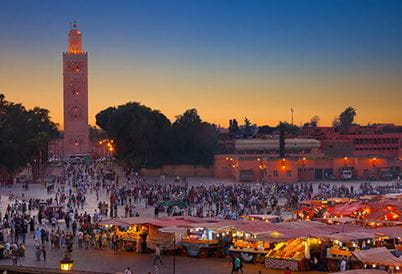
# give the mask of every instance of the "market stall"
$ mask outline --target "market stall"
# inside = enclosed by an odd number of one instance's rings
[[[310,260],[311,250],[312,248],[319,249],[320,240],[316,238],[298,238],[280,242],[275,244],[274,248],[267,253],[265,260],[265,266],[268,268],[280,269],[284,269],[288,268],[294,271],[302,271],[306,270],[306,260]]]
[[[137,249],[137,243],[141,237],[145,234],[147,234],[148,229],[148,225],[132,225],[125,229],[124,229],[117,227],[115,231],[116,235],[122,240],[124,250],[129,251],[135,251],[139,252]]]
[[[137,251],[138,253],[137,247],[137,243],[140,237],[145,233],[147,233],[148,227],[144,221],[137,220],[134,222],[128,218],[121,218],[119,219],[110,219],[102,221],[98,223],[106,229],[111,229],[118,237],[122,241],[123,245],[123,249],[127,251]]]
[[[279,215],[265,214],[255,214],[253,215],[244,215],[239,217],[242,219],[249,220],[253,220],[269,222],[276,223],[274,222],[279,222],[281,218]]]
[[[181,253],[184,255],[204,257],[211,256],[223,256],[223,251],[225,243],[225,239],[229,234],[229,232],[232,227],[228,222],[218,222],[216,223],[199,223],[195,224],[187,225],[188,229],[186,234],[181,240]]]
[[[334,272],[340,270],[340,264],[342,260],[348,261],[352,269],[363,267],[355,257],[354,257],[352,252],[358,250],[372,248],[375,246],[375,234],[372,232],[347,232],[345,233],[339,233],[327,236],[322,238],[325,240],[329,240],[326,251],[327,267],[330,272]]]
[[[148,234],[149,228],[149,223],[153,220],[152,218],[134,217],[128,218],[120,218],[104,220],[98,223],[107,229],[111,229],[115,232],[118,237],[122,242],[122,246],[124,250],[128,251],[145,252],[147,248],[146,245],[146,239]]]
[[[389,273],[387,271],[371,269],[352,269],[354,270],[349,270],[340,272],[336,272],[336,274],[385,274]]]
[[[402,270],[402,258],[394,256],[390,251],[384,247],[379,247],[381,248],[376,248],[365,250],[354,251],[353,254],[357,259],[367,267],[375,269],[380,267],[381,268],[394,271],[398,271]]]

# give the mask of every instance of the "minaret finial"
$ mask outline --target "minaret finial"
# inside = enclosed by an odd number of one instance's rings
[[[77,22],[77,21],[75,18],[71,23],[70,21],[70,25],[71,29],[76,29],[78,25]]]

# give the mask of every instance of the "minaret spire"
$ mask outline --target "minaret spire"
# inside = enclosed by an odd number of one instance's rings
[[[78,29],[76,20],[72,21],[74,22],[70,22],[71,29],[70,30],[68,36],[68,52],[74,54],[79,54],[83,52],[82,45],[82,35],[80,31]]]

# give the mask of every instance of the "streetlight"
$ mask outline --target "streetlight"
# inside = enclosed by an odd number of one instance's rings
[[[71,258],[71,253],[68,251],[67,250],[64,254],[63,260],[62,258],[60,261],[60,270],[65,271],[69,271],[71,270],[73,266],[73,262],[74,262]]]
[[[72,269],[74,260],[72,260],[71,255],[73,248],[72,249],[73,242],[72,237],[67,237],[66,240],[66,249],[64,253],[64,257],[60,260],[60,269],[63,271],[69,271]]]

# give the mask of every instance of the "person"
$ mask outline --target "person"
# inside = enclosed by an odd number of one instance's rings
[[[41,251],[39,245],[37,245],[35,250],[36,260],[36,261],[40,261]]]
[[[239,262],[239,272],[241,272],[243,274],[243,262],[241,258],[240,257],[239,255],[238,260],[239,258],[238,264]]]
[[[130,268],[131,267],[127,267],[125,271],[124,270],[124,274],[133,274],[133,273]]]
[[[158,206],[155,206],[154,213],[154,218],[158,218],[159,210]]]
[[[46,261],[46,249],[44,244],[42,244],[41,251],[43,259],[43,261]]]
[[[235,255],[232,258],[232,269],[231,273],[233,274],[234,273],[238,273],[239,269],[240,271],[241,265],[241,261],[239,257]]]
[[[137,253],[142,253],[142,237],[138,237],[136,244],[136,249]]]
[[[80,230],[78,233],[78,244],[81,249],[83,247],[83,243],[84,233]]]
[[[160,264],[163,265],[163,263],[161,259],[161,251],[160,246],[161,245],[157,244],[155,250],[154,258],[153,261],[153,265],[156,266],[156,261],[159,260]]]
[[[346,271],[346,266],[347,264],[345,259],[343,258],[340,264],[340,271]]]

